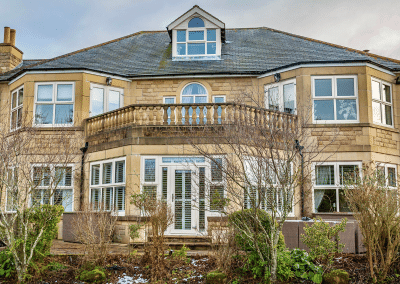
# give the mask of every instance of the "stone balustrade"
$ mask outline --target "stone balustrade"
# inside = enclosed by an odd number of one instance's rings
[[[205,126],[234,124],[249,125],[259,125],[267,128],[272,127],[280,129],[287,127],[293,129],[297,122],[297,116],[294,115],[243,104],[229,103],[202,103],[198,104],[143,104],[131,105],[84,120],[83,124],[86,136],[90,136],[105,131],[123,128],[129,126]]]

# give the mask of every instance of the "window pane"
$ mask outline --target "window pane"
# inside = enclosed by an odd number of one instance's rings
[[[37,101],[52,101],[53,89],[53,85],[38,85],[37,92]]]
[[[351,212],[350,208],[345,197],[345,195],[344,190],[340,189],[339,190],[339,212]]]
[[[314,100],[314,119],[317,120],[334,120],[334,101],[332,100]]]
[[[207,41],[216,41],[216,30],[214,29],[211,29],[207,30]]]
[[[333,212],[337,211],[336,196],[336,190],[334,189],[315,189],[314,192],[314,204],[315,212],[319,213],[322,212]]]
[[[189,31],[189,38],[190,42],[192,40],[204,40],[204,31]]]
[[[223,209],[224,197],[224,188],[223,186],[219,186],[211,185],[210,188],[210,210],[213,211],[219,211]]]
[[[71,104],[65,104],[61,105],[56,105],[55,108],[55,124],[72,124],[73,120],[73,105]]]
[[[94,185],[99,185],[100,173],[100,165],[92,165],[91,172],[91,184]]]
[[[22,123],[22,108],[21,108],[17,110],[17,127],[21,127]]]
[[[195,27],[203,27],[205,26],[203,20],[197,17],[192,19],[191,19],[188,24],[189,29],[190,28]]]
[[[145,182],[155,182],[155,159],[146,159],[145,162],[145,174],[144,172],[145,177],[144,178]]]
[[[103,173],[102,180],[103,184],[110,184],[112,181],[112,163],[107,163],[103,164]]]
[[[175,102],[175,98],[165,98],[164,100],[165,104],[174,104]]]
[[[120,106],[120,92],[111,90],[109,92],[109,102],[108,111],[111,111],[119,108]]]
[[[211,161],[211,180],[214,181],[222,181],[222,158],[216,158],[215,161]]]
[[[214,103],[224,103],[225,101],[225,97],[214,97]]]
[[[386,118],[385,123],[388,125],[392,125],[392,113],[391,106],[385,105],[384,104],[385,114],[385,120]]]
[[[58,84],[57,87],[57,101],[72,101],[72,97],[73,85],[71,84]]]
[[[332,96],[332,80],[330,79],[315,79],[314,84],[315,82],[315,96]]]
[[[99,209],[100,205],[100,197],[101,189],[92,189],[91,192],[91,202],[94,210]]]
[[[157,195],[157,186],[143,186],[143,194],[147,195],[150,199],[156,199]]]
[[[182,95],[192,95],[203,94],[207,94],[207,92],[205,88],[201,85],[196,83],[194,83],[185,87],[184,91],[183,89]]]
[[[383,90],[384,98],[386,102],[391,102],[391,97],[390,86],[383,84]]]
[[[283,92],[284,108],[284,112],[294,114],[295,106],[295,87],[294,83],[289,84],[283,85]]]
[[[37,124],[52,124],[53,122],[53,105],[36,105],[35,122]]]
[[[192,96],[183,96],[182,99],[182,103],[194,103],[194,97]]]
[[[381,100],[380,91],[380,83],[376,81],[373,81],[372,79],[372,98],[377,100]]]
[[[17,92],[14,92],[12,95],[12,108],[15,108],[17,105]]]
[[[396,171],[394,167],[389,167],[387,168],[388,172],[388,186],[395,187],[396,185]]]
[[[271,110],[279,110],[279,92],[278,87],[273,87],[275,88],[269,88],[268,91],[268,108]]]
[[[216,54],[216,43],[207,43],[207,54]]]
[[[102,194],[102,203],[104,207],[104,210],[112,210],[112,206],[113,202],[112,203],[113,193],[113,189],[112,187],[110,188],[104,188]]]
[[[60,202],[63,207],[65,212],[72,212],[73,210],[73,190],[71,189],[63,189],[61,190],[57,190],[56,193],[59,192],[57,193],[61,196],[58,196],[58,202]],[[54,202],[56,205],[56,195],[55,198],[55,202]]]
[[[55,170],[55,182],[57,182],[57,185],[60,186],[71,186],[72,182],[72,168],[70,167],[56,167]]]
[[[19,90],[18,93],[18,106],[22,105],[23,101],[23,88]]]
[[[188,46],[188,55],[200,55],[205,54],[205,43],[189,43]]]
[[[337,96],[355,96],[354,89],[354,79],[352,78],[339,78],[341,79],[337,79]]]
[[[186,44],[177,44],[177,55],[186,55]]]
[[[13,111],[11,114],[11,129],[15,129],[17,126],[17,111]]]
[[[334,166],[332,165],[327,165],[325,166],[316,166],[315,171],[316,179],[315,181],[316,185],[333,185],[335,184],[334,175]]]
[[[359,169],[357,165],[339,165],[339,169],[340,183],[341,185],[345,185],[349,183],[350,182],[356,182],[356,179],[359,175]]]
[[[356,100],[336,100],[336,104],[337,118],[339,120],[357,120],[357,115]]]
[[[95,116],[103,113],[104,111],[104,89],[100,88],[92,88],[91,95],[91,116]]]
[[[178,30],[177,33],[177,42],[186,42],[186,31],[184,30]]]
[[[115,182],[117,183],[121,183],[125,181],[125,161],[118,161],[116,162],[115,163]]]
[[[207,103],[207,97],[205,96],[195,96],[195,103]]]
[[[372,103],[373,117],[373,122],[378,123],[382,123],[381,106],[381,104],[373,101]]]
[[[114,208],[119,212],[125,211],[125,187],[119,187],[115,189],[115,204]]]

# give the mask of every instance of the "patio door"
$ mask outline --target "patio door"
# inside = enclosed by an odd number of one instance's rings
[[[198,204],[198,176],[194,167],[170,167],[170,175],[171,177],[168,192],[169,197],[168,199],[172,201],[172,205],[174,221],[173,225],[169,229],[167,233],[173,234],[194,235],[198,234],[199,207]]]

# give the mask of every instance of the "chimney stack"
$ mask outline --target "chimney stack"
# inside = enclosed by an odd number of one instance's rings
[[[11,29],[10,32],[10,39],[9,43],[13,46],[15,46],[16,32],[16,30],[15,29]]]
[[[16,41],[16,30],[9,27],[4,27],[4,42],[0,44],[0,74],[9,71],[13,69],[21,63],[23,54],[15,45]]]
[[[4,27],[4,43],[10,43],[10,27]]]

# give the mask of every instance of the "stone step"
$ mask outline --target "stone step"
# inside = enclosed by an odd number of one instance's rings
[[[211,243],[211,239],[209,237],[201,236],[164,236],[165,242],[174,243],[183,243],[181,244],[188,243]],[[151,237],[149,237],[149,241],[151,241]]]
[[[166,248],[174,250],[177,250],[181,249],[184,244],[188,249],[193,250],[210,250],[212,246],[212,243],[210,242],[165,242],[165,244]],[[134,249],[143,249],[145,244],[146,243],[140,242],[136,242],[131,244]],[[147,244],[151,245],[151,241]]]

